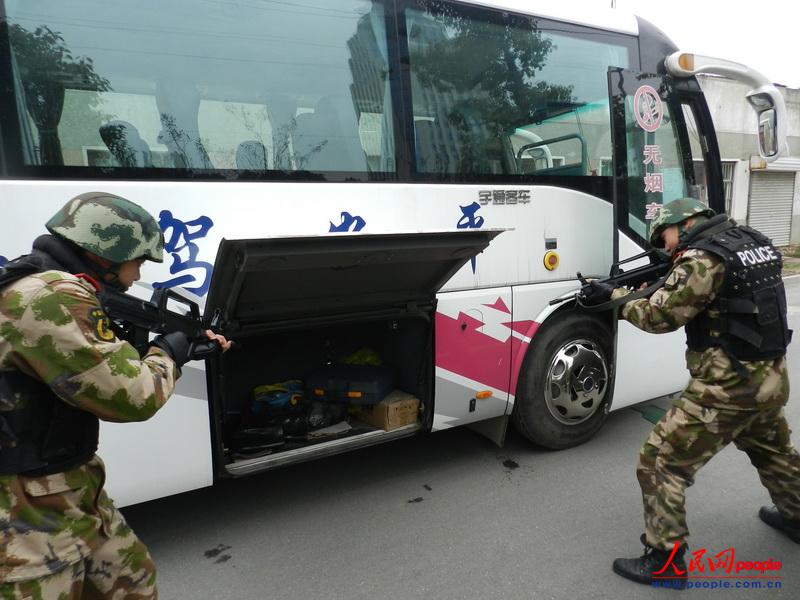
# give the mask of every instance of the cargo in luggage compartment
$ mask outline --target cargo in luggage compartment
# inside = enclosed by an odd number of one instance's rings
[[[309,374],[306,380],[306,396],[315,400],[361,405],[375,405],[386,397],[395,387],[396,378],[394,369],[386,366],[354,365],[333,365],[320,368]]]
[[[358,419],[368,424],[386,431],[391,431],[407,425],[415,424],[418,418],[419,406],[419,399],[411,394],[397,390],[395,390],[374,406],[360,406],[355,415]]]

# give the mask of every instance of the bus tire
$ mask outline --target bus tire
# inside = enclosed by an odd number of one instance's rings
[[[517,388],[517,394],[512,416],[513,425],[527,439],[543,447],[557,450],[579,445],[595,435],[607,419],[613,369],[613,334],[608,324],[604,321],[574,312],[568,312],[543,327],[536,335],[524,361]]]

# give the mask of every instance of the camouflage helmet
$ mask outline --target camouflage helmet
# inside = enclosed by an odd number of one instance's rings
[[[157,262],[163,262],[164,237],[156,219],[140,206],[124,198],[106,192],[92,192],[79,195],[67,202],[46,224],[46,228],[53,234],[69,241],[90,253],[117,264],[141,258]]]
[[[674,200],[662,206],[657,216],[650,224],[650,242],[652,246],[659,247],[663,247],[663,242],[661,239],[661,234],[663,230],[671,225],[676,225],[692,217],[701,215],[707,217],[711,217],[715,215],[714,210],[696,199],[687,197]]]

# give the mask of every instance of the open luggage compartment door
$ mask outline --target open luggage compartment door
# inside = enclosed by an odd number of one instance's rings
[[[211,407],[215,429],[217,466],[222,476],[238,476],[387,441],[429,429],[433,413],[434,345],[433,341],[437,291],[470,259],[483,250],[500,231],[458,231],[402,234],[348,235],[221,241],[204,318],[227,337],[241,343],[241,352],[212,360],[209,371],[212,384]]]
[[[275,324],[286,325],[299,319],[307,324],[316,319],[341,318],[349,314],[373,313],[432,302],[437,291],[471,258],[485,249],[502,230],[461,230],[444,232],[297,237],[242,240],[221,240],[206,305],[205,315],[228,337],[265,331]]]

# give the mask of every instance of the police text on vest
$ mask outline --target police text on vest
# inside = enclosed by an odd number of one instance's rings
[[[763,246],[752,250],[739,251],[737,254],[740,260],[743,265],[753,265],[767,262],[779,259],[775,254],[774,249],[770,246]]]

